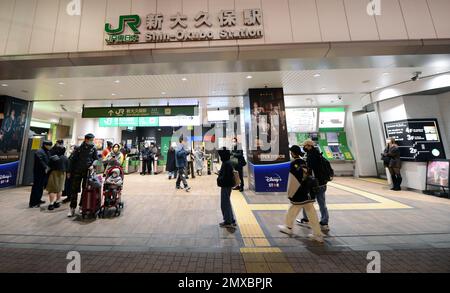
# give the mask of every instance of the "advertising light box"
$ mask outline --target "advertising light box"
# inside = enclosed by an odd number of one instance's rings
[[[160,117],[159,120],[159,126],[169,126],[173,127],[184,126],[198,126],[200,125],[200,121],[199,116],[170,116],[168,117]]]
[[[228,110],[210,110],[212,111],[207,111],[207,114],[208,122],[229,121],[229,114]]]
[[[429,161],[427,165],[427,179],[426,184],[432,186],[442,187],[447,188],[449,187],[450,162],[450,161],[446,160],[438,160],[436,161]]]
[[[345,108],[341,107],[337,107],[335,108],[320,108],[319,113],[319,129],[340,129],[344,128],[345,122]]]
[[[286,116],[287,126],[288,132],[317,132],[317,108],[286,108]]]

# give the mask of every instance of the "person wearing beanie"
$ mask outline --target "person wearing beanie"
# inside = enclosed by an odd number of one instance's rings
[[[52,146],[52,142],[44,139],[41,149],[37,151],[34,155],[33,180],[33,184],[30,196],[29,203],[29,208],[39,208],[40,204],[44,204],[46,202],[41,200],[42,198],[44,189],[46,186],[48,178],[48,173],[50,172],[49,161],[49,152]]]
[[[313,233],[308,235],[308,239],[322,243],[323,243],[323,235],[321,231],[317,215],[313,204],[315,200],[314,194],[311,194],[313,184],[313,180],[308,175],[308,170],[305,161],[300,157],[304,154],[299,146],[295,145],[290,148],[291,157],[294,159],[291,161],[288,182],[288,197],[291,203],[285,218],[285,224],[277,226],[281,232],[292,236],[294,222],[297,216],[303,208],[308,216]]]
[[[231,155],[230,150],[223,149],[218,151],[219,156],[222,163],[217,180],[217,184],[221,189],[221,208],[223,216],[223,222],[219,224],[220,227],[227,228],[233,228],[236,226],[236,222],[234,218],[233,213],[231,202],[231,193],[234,186],[234,170],[230,159]]]

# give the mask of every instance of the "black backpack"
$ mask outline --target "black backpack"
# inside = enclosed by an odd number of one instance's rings
[[[324,158],[322,154],[320,154],[319,159],[319,165],[320,175],[321,179],[322,179],[327,182],[332,181],[334,176],[334,171],[331,166],[330,162],[326,159]]]

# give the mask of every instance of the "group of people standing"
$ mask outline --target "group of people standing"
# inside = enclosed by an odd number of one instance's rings
[[[146,142],[143,149],[141,150],[140,155],[142,159],[142,170],[140,174],[142,175],[146,175],[148,171],[148,175],[152,175],[152,168],[153,170],[153,174],[157,174],[157,159],[158,149],[155,143],[153,143],[153,142],[149,144]]]
[[[54,146],[51,141],[44,140],[42,144],[42,148],[35,153],[34,158],[34,166],[33,173],[34,177],[32,189],[30,196],[29,205],[30,208],[39,208],[41,204],[46,203],[42,199],[44,188],[49,193],[49,201],[48,210],[52,210],[61,206],[61,198],[63,194],[67,197],[63,202],[70,202],[70,209],[68,215],[70,217],[74,216],[76,208],[78,204],[78,195],[81,191],[81,186],[86,183],[89,170],[93,170],[98,159],[97,150],[94,143],[94,134],[86,134],[83,143],[79,146],[73,146],[69,157],[65,157],[66,149],[62,141],[57,141]]]

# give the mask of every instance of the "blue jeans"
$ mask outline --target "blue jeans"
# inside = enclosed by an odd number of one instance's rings
[[[231,224],[235,222],[232,209],[231,202],[230,198],[232,190],[232,187],[221,187],[221,208],[223,216],[224,222],[228,224]]]
[[[325,194],[327,187],[326,185],[319,187],[319,191],[316,197],[317,203],[318,203],[321,215],[320,225],[328,225],[329,217],[328,210],[326,206],[326,201]],[[306,214],[304,208],[303,211],[303,218],[308,221],[308,218]]]

